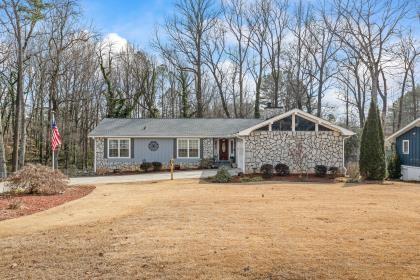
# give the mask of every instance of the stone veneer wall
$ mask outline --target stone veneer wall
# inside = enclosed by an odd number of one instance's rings
[[[130,171],[139,170],[139,164],[134,160],[136,159],[115,159],[109,160],[111,159],[104,158],[104,138],[97,138],[95,139],[96,143],[96,169],[98,173],[101,169],[108,169],[112,170],[114,169],[118,169],[126,171]]]
[[[95,138],[96,144],[96,169],[110,169],[108,170],[118,169],[126,171],[132,171],[139,170],[140,164],[139,160],[134,158],[124,159],[110,159],[104,158],[104,138]],[[213,138],[203,138],[202,141],[203,158],[213,158],[213,148],[214,150],[213,142]],[[200,161],[199,159],[190,160],[186,159],[175,159],[176,164],[178,164],[183,168],[195,168],[199,167]],[[165,169],[165,163],[163,163],[164,167]]]
[[[202,142],[203,148],[202,146],[203,154],[203,159],[212,159],[214,154],[214,149],[213,138],[203,138]]]
[[[291,173],[299,173],[300,169],[297,164],[292,160],[299,142],[303,151],[304,158],[302,166],[310,173],[313,173],[315,165],[325,165],[329,167],[333,166],[338,167],[343,170],[343,137],[337,133],[329,131],[309,132],[300,131],[296,132],[282,131],[254,131],[246,139],[245,172],[250,173],[254,172],[254,170],[258,172],[262,164],[268,163],[274,166],[278,163],[284,163],[289,166]]]

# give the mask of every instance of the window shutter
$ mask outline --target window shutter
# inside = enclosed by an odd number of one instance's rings
[[[134,151],[134,144],[135,138],[131,138],[130,141],[131,147],[130,151],[131,149],[131,158],[134,158],[135,157],[134,154],[135,156]]]
[[[108,158],[108,140],[107,138],[103,138],[104,142],[104,151],[103,158],[106,158],[104,159]]]
[[[203,140],[204,139],[200,138],[200,154],[199,155],[202,160],[203,157]]]
[[[175,137],[173,140],[173,157],[174,159],[177,158],[177,140]]]

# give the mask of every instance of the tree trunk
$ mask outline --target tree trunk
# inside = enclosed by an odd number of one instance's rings
[[[413,118],[414,120],[417,119],[417,98],[416,91],[415,78],[414,69],[414,65],[412,65],[410,69],[410,73],[412,86],[412,91],[413,111]]]
[[[382,108],[382,120],[383,128],[385,131],[385,124],[388,107],[387,106],[387,93],[388,95],[387,88],[387,84],[384,72],[381,68],[381,73],[383,81],[384,89],[382,96],[383,105]],[[379,90],[379,86],[378,84],[378,88]]]
[[[377,97],[378,93],[379,72],[377,69],[373,69],[373,66],[370,70],[371,78],[371,87],[372,85],[371,93],[371,97],[372,101],[376,106],[378,105],[378,101]]]
[[[321,67],[319,77],[319,83],[317,97],[317,117],[321,117],[322,111],[322,98],[323,80],[323,71],[324,73],[323,67]]]
[[[18,162],[19,168],[22,168],[23,167],[25,163],[26,149],[26,139],[27,135],[26,130],[26,123],[25,108],[24,103],[21,108],[21,114],[20,131],[21,135],[20,139],[19,156],[19,164]]]
[[[406,82],[408,74],[407,70],[404,75],[401,90],[401,92],[399,104],[399,109],[397,123],[397,130],[399,130],[401,126],[402,119],[402,115],[403,107],[404,99],[403,101],[405,90]]]
[[[261,77],[262,71],[262,55],[260,55],[260,61],[259,72],[256,84],[256,95],[254,107],[254,117],[258,119],[259,117],[260,119],[260,99],[261,91],[262,75]]]
[[[23,52],[21,44],[21,40],[22,39],[18,38],[17,63],[17,90],[15,106],[15,112],[14,135],[14,139],[12,157],[12,169],[15,173],[19,168],[19,148],[21,133],[21,119],[22,121],[21,113],[23,101],[23,57]]]
[[[243,72],[242,53],[242,46],[240,42],[239,43],[239,115],[241,119],[244,115],[243,108]]]
[[[3,135],[3,129],[1,115],[0,116],[0,178],[6,178],[7,176],[6,159],[5,155],[5,151]]]
[[[181,72],[181,78],[180,76],[181,86],[181,97],[182,113],[182,117],[184,118],[188,118],[189,116],[188,90],[188,83],[186,75],[184,72]]]
[[[348,86],[346,89],[346,128],[349,128],[349,95]]]
[[[197,118],[202,118],[203,116],[203,108],[202,89],[202,82],[201,69],[201,65],[197,65],[196,82],[196,91],[197,109]]]

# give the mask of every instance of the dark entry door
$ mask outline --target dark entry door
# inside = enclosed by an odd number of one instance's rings
[[[219,160],[228,160],[229,158],[229,143],[228,139],[220,139],[219,142]]]

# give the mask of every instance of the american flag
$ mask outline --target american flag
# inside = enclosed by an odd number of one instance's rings
[[[62,143],[61,141],[61,137],[58,130],[55,120],[56,119],[53,119],[51,127],[52,129],[52,134],[51,147],[53,151],[57,150],[58,146]]]

